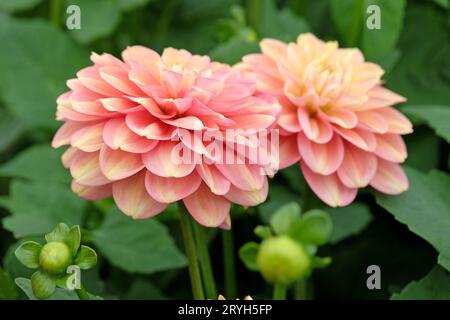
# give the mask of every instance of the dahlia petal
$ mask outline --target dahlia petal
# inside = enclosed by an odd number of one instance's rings
[[[194,116],[188,116],[184,117],[181,117],[173,120],[171,119],[162,119],[163,122],[170,125],[181,128],[192,130],[200,130],[204,128],[204,125],[201,120]]]
[[[376,135],[377,143],[375,151],[374,151],[376,155],[388,161],[399,163],[404,162],[407,156],[406,146],[401,136],[394,134],[385,134],[383,135]]]
[[[351,203],[355,199],[357,192],[357,188],[349,188],[343,185],[335,173],[330,175],[321,175],[313,172],[309,168],[302,160],[301,162],[301,166],[303,174],[308,184],[317,196],[323,201],[327,204],[332,207],[345,206]]]
[[[143,112],[139,111],[131,113],[126,116],[125,120],[128,126],[132,131],[141,136],[147,137],[148,139],[163,140],[167,140],[171,138],[174,130],[174,128],[168,125],[161,122],[155,118],[151,116],[147,111]]]
[[[281,169],[286,168],[298,162],[301,158],[297,141],[297,135],[293,135],[286,137],[280,137],[279,146],[279,168]]]
[[[99,76],[98,68],[94,66],[90,66],[83,69],[77,72],[77,76],[80,82],[87,88],[92,91],[103,95],[109,97],[117,97],[123,94],[121,92],[110,85]]]
[[[337,172],[339,178],[344,185],[350,188],[361,188],[367,186],[374,176],[377,169],[377,159],[374,154],[364,151],[348,143],[345,143],[345,149],[343,161]]]
[[[71,144],[70,143],[70,141],[71,137],[74,133],[87,125],[86,122],[67,121],[60,127],[53,138],[52,142],[51,144],[53,148],[57,148],[63,145]]]
[[[140,154],[131,153],[120,150],[114,150],[109,148],[108,146],[104,145],[100,152],[100,167],[103,174],[110,180],[118,180],[123,179],[129,177],[133,175],[145,167],[142,158]]]
[[[229,213],[232,204],[222,196],[219,196],[212,193],[206,185],[202,183],[196,191],[189,196],[183,199],[184,204],[189,212],[196,221],[202,225],[208,227],[217,227],[223,223]]]
[[[357,112],[358,117],[359,121],[359,125],[364,129],[368,130],[375,133],[383,134],[387,132],[389,127],[388,123],[384,117],[378,112],[380,110],[368,110],[366,111]]]
[[[260,43],[261,51],[266,55],[275,61],[279,61],[280,59],[284,58],[286,54],[287,46],[286,44],[278,40],[272,39],[263,39]]]
[[[264,129],[268,127],[274,123],[275,117],[270,115],[258,114],[247,114],[249,115],[229,116],[230,119],[236,123],[232,126],[230,126],[230,129],[252,130],[259,131]]]
[[[161,141],[154,149],[147,153],[143,154],[142,159],[147,169],[151,172],[162,177],[176,177],[174,178],[184,177],[190,174],[195,168],[196,161],[195,156],[189,149],[185,148],[181,142],[169,141]],[[179,154],[181,150],[184,154]]]
[[[135,69],[141,68],[156,78],[159,73],[158,63],[161,59],[159,54],[155,51],[151,49],[141,46],[131,46],[124,50],[122,53],[123,60],[131,67]]]
[[[62,121],[70,120],[73,121],[84,122],[91,121],[100,120],[105,118],[105,115],[90,115],[81,113],[74,110],[73,110],[72,106],[64,107],[60,105],[59,105],[57,109],[57,120]]]
[[[298,116],[301,127],[305,135],[311,140],[317,143],[322,143],[320,144],[327,143],[331,139],[333,135],[333,131],[331,125],[320,117],[318,116],[312,118],[304,108],[298,108]]]
[[[135,153],[145,153],[153,149],[157,145],[158,141],[156,140],[150,140],[140,136],[131,131],[126,124],[124,118],[115,118],[108,121],[104,127],[103,132],[103,140],[111,149],[115,150],[119,149],[130,152]]]
[[[356,128],[351,129],[347,129],[336,127],[333,129],[343,138],[347,141],[362,149],[366,151],[372,152],[376,149],[377,140],[374,133],[369,132]]]
[[[63,165],[66,168],[70,168],[71,165],[78,154],[81,153],[83,153],[76,148],[71,146],[62,154],[61,158]]]
[[[82,185],[73,180],[71,186],[72,191],[80,197],[84,199],[92,201],[96,201],[104,199],[108,197],[112,194],[112,185],[108,184],[100,186],[91,187]]]
[[[409,183],[407,177],[402,168],[399,164],[386,161],[382,159],[378,159],[378,168],[376,173],[370,183],[370,186],[383,193],[394,195],[401,193],[405,191],[409,188]]]
[[[389,133],[399,134],[403,135],[404,134],[408,134],[414,131],[411,123],[408,118],[399,111],[391,107],[386,108],[382,108],[377,110],[377,111],[385,120],[388,126]]]
[[[75,132],[71,137],[70,141],[71,145],[83,151],[88,152],[92,152],[100,150],[103,144],[103,139],[102,135],[103,129],[106,123],[104,122],[99,123],[84,127]]]
[[[302,158],[304,163],[313,171],[322,175],[328,175],[336,171],[342,163],[344,156],[344,146],[341,138],[336,133],[328,143],[324,144],[318,144],[309,140],[304,134],[300,133],[297,136],[298,149]]]
[[[70,166],[70,171],[73,178],[80,184],[87,186],[97,186],[104,185],[110,183],[110,181],[102,172],[100,168],[99,159],[99,152],[91,152],[87,153],[85,152],[79,151],[72,160]]]
[[[133,82],[129,80],[128,76],[128,72],[122,68],[115,66],[109,66],[107,67],[103,67],[99,68],[100,77],[113,87],[118,90],[128,95],[134,96],[138,96],[144,94]]]
[[[214,165],[209,165],[201,163],[196,166],[196,170],[202,179],[208,186],[213,193],[218,195],[222,195],[226,194],[229,190],[231,185],[230,181],[226,179]]]
[[[171,108],[169,109],[165,108],[163,111],[160,107],[153,99],[149,98],[129,98],[132,100],[140,104],[155,117],[161,119],[168,119],[174,117],[177,113],[175,108]]]
[[[127,215],[132,217],[135,219],[140,219],[153,216],[164,210],[168,206],[166,204],[158,202],[151,197],[147,192],[145,186],[145,170],[144,170],[126,179],[114,182],[112,185],[112,190],[114,199],[119,209]]]
[[[178,178],[168,177],[163,177],[159,176],[147,171],[146,175],[145,184],[147,191],[153,198],[159,202],[164,203],[170,203],[175,202],[184,198],[188,196],[197,190],[201,182],[201,178],[195,173],[182,177]]]
[[[143,108],[131,100],[130,99],[122,98],[101,98],[103,99],[99,99],[105,109],[114,112],[124,113],[125,114],[131,112],[137,111],[143,109]]]
[[[231,228],[231,218],[229,213],[225,218],[223,222],[218,227],[224,230],[230,230]]]
[[[268,182],[266,177],[265,179],[262,188],[252,191],[247,191],[239,189],[232,185],[229,190],[224,197],[233,203],[235,203],[244,206],[255,206],[262,203],[267,199],[268,191]]]
[[[366,110],[382,108],[387,107],[406,101],[405,98],[395,93],[388,89],[384,88],[380,86],[377,86],[369,91],[367,94],[369,100],[363,104],[356,107],[356,109],[361,110]]]
[[[278,119],[278,123],[280,127],[289,132],[296,133],[301,131],[301,127],[300,126],[298,117],[296,113],[284,113],[286,114],[281,114]]]
[[[326,113],[327,117],[331,122],[340,126],[344,128],[349,129],[353,128],[357,125],[358,121],[358,118],[356,114],[352,111],[347,109],[341,109],[332,109]]]
[[[264,180],[264,176],[260,167],[256,165],[252,164],[241,164],[236,163],[232,164],[216,164],[217,169],[234,185],[240,189],[248,191],[258,190],[263,186]]]

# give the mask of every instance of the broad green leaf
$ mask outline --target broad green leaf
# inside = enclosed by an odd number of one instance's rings
[[[124,299],[129,300],[147,300],[149,299],[154,300],[165,300],[169,298],[157,287],[146,279],[139,279],[134,281],[124,297]]]
[[[85,270],[89,269],[93,267],[97,264],[97,255],[95,251],[91,248],[87,246],[83,245],[82,244],[78,253],[75,258],[75,264],[79,266],[81,269]]]
[[[37,271],[32,275],[31,280],[31,285],[33,294],[39,299],[46,299],[51,296],[54,292],[56,288],[56,285],[55,280],[46,273],[41,271]]]
[[[8,12],[11,13],[31,9],[40,3],[43,0],[4,0],[0,1],[0,11]]]
[[[66,187],[61,186],[60,184],[47,182],[39,182],[31,183],[16,180],[12,182],[10,195],[8,199],[8,208],[13,214],[3,219],[3,224],[4,228],[14,233],[15,238],[19,238],[27,236],[44,234],[55,227],[58,223],[63,222],[69,225],[76,225],[81,224],[84,212],[86,201],[79,198]]]
[[[60,242],[64,241],[64,240],[68,235],[70,231],[70,228],[64,223],[58,223],[54,229],[49,233],[45,235],[45,238],[47,242],[57,241]]]
[[[336,243],[346,238],[357,234],[364,230],[371,221],[372,220],[372,216],[369,209],[367,205],[363,203],[358,203],[356,202],[348,206],[340,208],[327,208],[327,211],[331,218],[333,227],[329,242],[332,243]]]
[[[0,13],[0,42],[2,46],[0,53],[0,91],[2,99],[11,114],[24,121],[26,125],[55,129],[59,124],[55,121],[56,101],[57,96],[67,90],[65,83],[67,79],[73,78],[77,70],[87,64],[88,54],[85,50],[80,48],[71,40],[67,34],[56,29],[44,20],[25,20],[12,18]]]
[[[439,10],[433,3],[424,1],[409,1],[406,12],[404,31],[401,35],[398,46],[403,53],[398,63],[386,78],[387,87],[408,98],[408,104],[421,105],[447,105],[450,100],[449,80],[450,76],[450,43],[448,39],[448,29],[447,25],[448,17],[446,10]]]
[[[0,267],[0,300],[13,300],[17,298],[18,293],[15,285],[9,274],[4,270]]]
[[[390,298],[393,300],[450,300],[450,275],[443,269],[439,267],[435,267],[431,272],[419,281],[413,281],[406,286],[400,293],[395,294]]]
[[[60,288],[56,288],[53,294],[45,300],[79,300],[77,294],[73,291]],[[30,280],[25,278],[15,278],[15,282],[20,289],[25,293],[30,300],[36,300],[37,298],[33,293]],[[102,300],[102,298],[89,293],[90,300]]]
[[[317,209],[313,209],[308,211],[302,215],[301,220],[299,220],[292,225],[289,231],[290,236],[299,242],[305,245],[312,245],[316,246],[325,244],[328,240],[331,234],[332,230],[332,222],[330,217],[325,211]]]
[[[383,58],[386,55],[395,47],[402,29],[406,0],[401,0],[331,0],[331,11],[333,20],[341,36],[345,41],[344,45],[352,47],[358,44],[364,53],[367,59],[371,60]],[[380,16],[380,29],[369,29],[367,25],[374,13],[367,10],[373,5],[379,8]]]
[[[424,126],[420,127],[414,127],[414,134],[405,136],[405,142],[407,146],[408,153],[408,157],[406,160],[405,165],[409,166],[424,172],[427,172],[439,166],[441,159],[441,138],[435,134],[429,128]]]
[[[72,256],[76,255],[80,246],[81,238],[81,233],[80,228],[77,224],[77,226],[73,226],[70,230],[68,234],[64,239],[64,241],[68,246],[71,250]]]
[[[109,35],[113,33],[113,32],[119,24],[121,16],[120,6],[117,0],[98,0],[94,1],[90,0],[66,0],[66,5],[77,5],[80,7],[81,15],[81,28],[72,30],[69,32],[78,42],[85,44]]]
[[[0,152],[3,152],[10,147],[23,135],[25,131],[25,127],[22,121],[12,116],[7,114],[2,111],[0,114]]]
[[[390,196],[376,193],[376,199],[377,203],[391,213],[399,221],[407,225],[410,230],[433,245],[439,253],[445,257],[450,257],[450,224],[450,199],[448,196],[448,190],[450,190],[450,176],[442,172],[437,171],[433,171],[427,175],[415,170],[407,167],[406,171],[410,185],[409,190],[397,196]],[[444,267],[449,268],[449,264],[444,265]]]
[[[0,166],[0,176],[20,177],[32,180],[47,181],[55,181],[69,184],[71,178],[68,169],[63,168],[60,157],[63,150],[56,150],[45,144],[42,145],[35,145],[28,148],[18,154],[8,162]]]
[[[241,247],[239,251],[239,255],[241,260],[248,269],[254,271],[258,271],[259,268],[256,261],[257,256],[259,248],[259,244],[255,242],[248,242]]]
[[[450,5],[450,1],[448,0],[430,0],[436,3],[438,5],[445,9],[449,9]]]
[[[402,108],[405,113],[414,115],[424,120],[429,126],[435,130],[436,134],[440,136],[450,143],[450,106],[428,105],[409,105]]]
[[[272,216],[270,222],[271,227],[277,235],[283,234],[287,234],[289,231],[293,223],[299,218],[301,213],[301,209],[299,204],[295,202],[290,203],[286,204],[279,208]]]
[[[39,267],[39,256],[42,248],[41,244],[38,243],[33,241],[28,241],[23,243],[16,249],[15,254],[15,255],[20,262],[27,267],[33,269],[35,269]]]
[[[175,245],[165,226],[153,219],[148,219],[136,221],[120,212],[118,209],[114,208],[108,212],[102,225],[92,233],[92,240],[98,249],[112,264],[129,272],[150,273],[170,269],[182,267],[186,265],[185,258]]]
[[[237,36],[224,43],[220,44],[211,51],[209,55],[210,55],[212,59],[223,63],[234,64],[240,62],[244,55],[257,52],[259,50],[257,42],[252,42],[239,36]]]

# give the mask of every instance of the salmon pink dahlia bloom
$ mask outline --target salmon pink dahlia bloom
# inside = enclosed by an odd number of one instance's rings
[[[199,223],[211,227],[230,227],[229,211],[231,203],[249,206],[263,202],[267,196],[268,186],[267,178],[261,170],[268,163],[261,161],[234,163],[223,162],[213,150],[219,150],[236,155],[235,149],[223,148],[224,142],[231,144],[237,142],[248,148],[255,148],[255,139],[250,139],[248,131],[239,132],[235,129],[261,131],[273,125],[280,107],[274,98],[256,92],[256,81],[249,72],[233,69],[227,65],[210,61],[209,57],[193,55],[184,50],[165,49],[162,55],[148,48],[133,46],[122,52],[123,61],[108,54],[92,54],[93,65],[78,71],[76,79],[69,80],[67,84],[70,90],[58,98],[57,119],[65,122],[53,138],[53,146],[71,145],[62,157],[64,166],[69,168],[73,178],[72,189],[81,197],[91,200],[98,200],[112,195],[117,205],[124,213],[137,219],[151,217],[161,212],[171,203],[182,200],[190,213]],[[202,139],[205,133],[215,137],[207,145]],[[187,156],[191,161],[181,161],[173,155]],[[226,131],[236,132],[230,135],[220,134]]]
[[[381,79],[383,71],[378,65],[365,61],[361,52],[357,49],[339,49],[336,42],[323,42],[311,34],[303,34],[298,37],[297,42],[288,44],[267,38],[260,43],[262,54],[252,54],[245,56],[240,67],[252,70],[258,79],[257,87],[259,91],[276,96],[282,106],[282,110],[278,119],[280,130],[280,155],[281,167],[289,166],[299,161],[305,179],[317,196],[330,206],[345,206],[352,202],[356,196],[358,189],[369,185],[381,192],[389,194],[398,194],[408,189],[408,180],[400,165],[407,157],[406,147],[400,135],[412,133],[412,126],[408,119],[391,106],[406,100],[402,97],[383,87]]]

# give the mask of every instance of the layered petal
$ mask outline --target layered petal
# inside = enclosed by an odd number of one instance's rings
[[[378,159],[378,167],[375,175],[371,181],[369,185],[381,192],[388,194],[394,195],[399,194],[407,190],[409,186],[408,180],[406,175],[403,170],[399,164],[383,160],[384,159]]]

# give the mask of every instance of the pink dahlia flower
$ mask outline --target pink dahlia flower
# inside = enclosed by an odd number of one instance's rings
[[[301,34],[295,43],[286,44],[277,40],[265,39],[260,43],[262,54],[252,54],[245,56],[240,67],[252,70],[258,79],[257,90],[276,96],[283,108],[277,121],[280,128],[280,167],[286,167],[300,161],[301,169],[308,184],[318,197],[331,206],[344,206],[352,202],[356,196],[358,189],[369,185],[381,192],[389,194],[398,194],[408,189],[408,181],[400,165],[407,157],[406,147],[400,135],[412,133],[412,126],[408,119],[391,106],[406,100],[402,97],[383,87],[381,79],[383,71],[378,65],[365,61],[361,52],[357,49],[339,49],[336,42],[323,42],[311,34]]]
[[[123,61],[108,54],[92,54],[91,59],[94,64],[79,71],[76,79],[69,80],[67,84],[71,90],[61,95],[57,100],[57,119],[64,122],[51,143],[55,147],[70,145],[62,158],[64,166],[69,168],[73,178],[72,189],[81,197],[91,200],[98,200],[112,195],[117,205],[124,213],[137,219],[151,217],[161,212],[171,203],[181,199],[192,216],[202,225],[230,227],[229,211],[232,202],[250,207],[266,200],[268,188],[267,176],[261,173],[268,161],[258,160],[232,163],[221,161],[218,150],[248,160],[246,156],[224,145],[242,144],[246,149],[255,148],[254,132],[260,132],[272,126],[280,108],[275,99],[260,93],[255,93],[256,85],[255,79],[249,72],[233,69],[227,65],[210,61],[209,57],[193,55],[186,51],[167,48],[161,55],[150,49],[134,45],[122,52]],[[190,161],[181,161],[174,155],[189,156]],[[205,142],[204,134],[215,137]],[[225,131],[234,133],[225,136]]]

